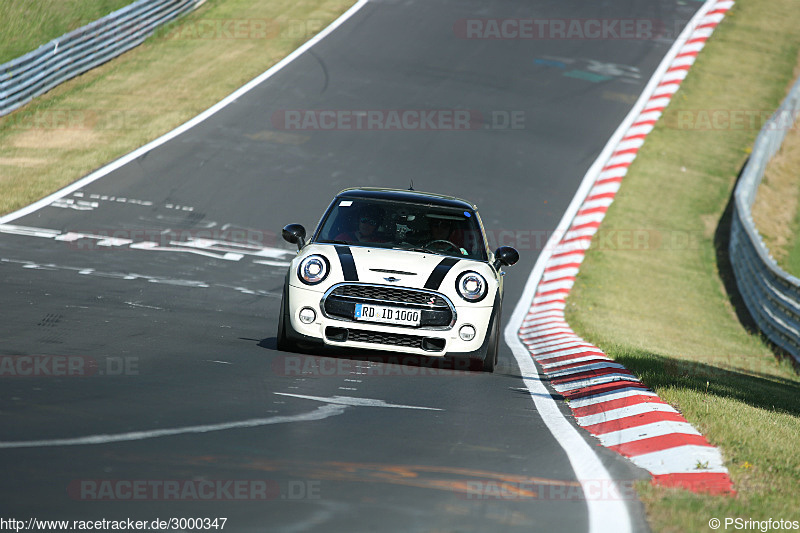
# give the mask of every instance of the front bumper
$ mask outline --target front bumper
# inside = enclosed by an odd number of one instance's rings
[[[429,357],[441,357],[455,353],[473,353],[479,350],[484,344],[493,310],[492,305],[484,306],[460,306],[454,301],[456,318],[451,328],[414,328],[384,324],[359,322],[325,316],[321,307],[324,293],[290,284],[289,293],[288,319],[292,329],[298,336],[297,340],[323,343],[330,346],[421,355]],[[460,328],[466,324],[472,325],[476,332],[475,337],[467,342],[458,337]],[[299,319],[300,311],[305,308],[312,308],[317,316],[314,321],[306,325]]]

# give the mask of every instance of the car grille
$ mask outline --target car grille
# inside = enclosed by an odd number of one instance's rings
[[[391,287],[387,286],[362,284],[341,284],[333,288],[325,297],[323,303],[323,309],[327,317],[353,321],[356,303],[364,303],[420,310],[420,328],[445,329],[450,328],[454,321],[454,309],[446,297],[429,291]],[[413,327],[413,326],[392,325],[400,327]]]
[[[381,332],[366,330],[331,327],[326,327],[326,337],[330,340],[338,342],[342,342],[347,341],[396,346],[409,348],[420,349],[431,352],[440,352],[444,350],[446,342],[445,339],[402,334]]]
[[[430,292],[411,289],[402,289],[388,286],[357,284],[347,284],[336,287],[330,296],[335,296],[371,300],[385,302],[411,304],[422,306],[448,307],[447,302],[443,297]]]

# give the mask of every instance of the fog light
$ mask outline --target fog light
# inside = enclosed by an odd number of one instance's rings
[[[305,324],[309,324],[313,322],[316,318],[316,313],[311,307],[305,307],[299,311],[299,318],[301,322]]]
[[[465,325],[460,328],[459,333],[460,338],[465,341],[470,341],[474,339],[476,335],[476,329],[471,325]]]

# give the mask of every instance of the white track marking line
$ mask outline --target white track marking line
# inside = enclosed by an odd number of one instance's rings
[[[215,424],[191,426],[167,429],[139,431],[116,434],[102,434],[71,438],[51,439],[24,441],[12,441],[0,442],[0,449],[66,446],[106,444],[110,443],[134,441],[186,434],[203,433],[236,429],[251,428],[275,424],[320,420],[343,413],[348,405],[330,403],[319,407],[313,411],[297,415],[285,416],[276,416]]]
[[[427,407],[396,404],[391,404],[382,400],[365,398],[359,398],[342,396],[328,397],[323,397],[295,394],[274,392],[277,395],[286,396],[317,401],[332,404],[350,406],[377,407],[397,408],[408,409],[441,411],[444,409]]]
[[[575,474],[587,494],[591,494],[591,484],[601,483],[613,489],[617,487],[617,483],[608,472],[594,451],[562,413],[542,381],[528,350],[517,338],[514,325],[520,321],[520,316],[513,316],[505,332],[505,339],[516,359],[525,384],[538,413],[567,456]],[[586,502],[588,509],[590,532],[604,532],[627,533],[631,531],[630,515],[623,501],[591,499],[587,497]],[[526,306],[522,298],[513,315],[520,315]]]
[[[98,271],[92,268],[73,267],[48,263],[42,264],[31,261],[5,258],[0,257],[0,263],[16,264],[25,269],[46,270],[58,270],[72,272],[82,275],[87,275],[110,279],[144,281],[150,283],[192,288],[212,288],[231,289],[244,294],[266,297],[280,297],[280,294],[267,291],[226,284],[215,284],[202,281],[173,278],[156,277],[132,273]]]
[[[110,247],[122,247],[127,246],[134,250],[174,252],[189,253],[222,260],[239,261],[246,256],[265,257],[270,259],[261,263],[273,266],[289,266],[289,262],[273,260],[294,256],[293,252],[281,248],[261,247],[255,245],[211,239],[195,239],[191,238],[186,241],[169,240],[169,246],[161,246],[158,242],[146,241],[133,241],[132,239],[68,231],[64,233],[50,229],[4,224],[0,224],[0,233],[52,239],[56,241],[72,243],[84,239],[94,240],[97,246]]]

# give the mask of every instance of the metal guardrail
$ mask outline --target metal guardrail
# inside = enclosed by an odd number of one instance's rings
[[[77,76],[107,61],[140,44],[155,31],[158,26],[173,20],[199,6],[205,0],[139,0],[100,19],[57,38],[33,51],[0,66],[0,117],[19,108],[62,82]]]
[[[753,222],[751,209],[768,163],[781,146],[786,134],[795,124],[796,115],[800,110],[800,79],[798,79],[780,107],[764,126],[760,132],[734,192],[734,202],[729,249],[729,254],[738,287],[751,314],[761,331],[773,342],[791,354],[796,360],[800,361],[800,280],[782,270],[770,254]]]

